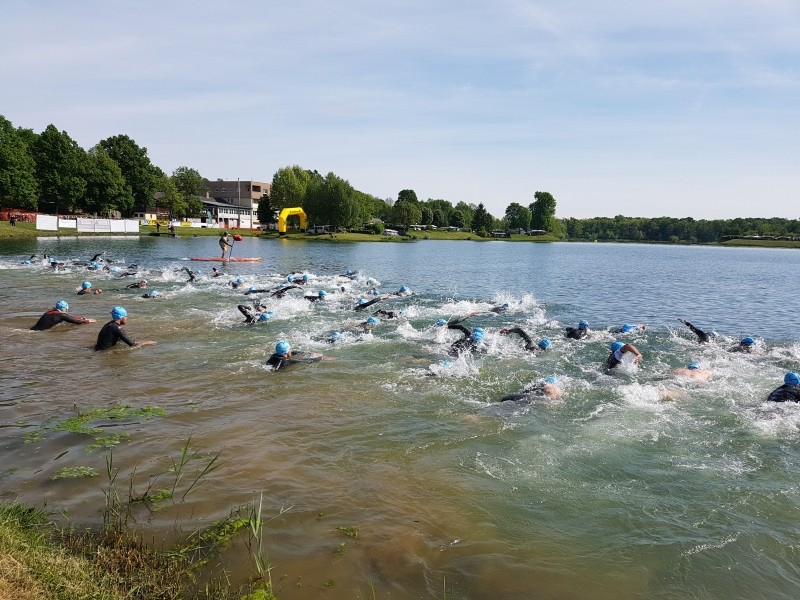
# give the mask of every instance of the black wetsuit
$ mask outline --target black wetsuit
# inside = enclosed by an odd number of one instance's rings
[[[282,298],[289,290],[294,289],[301,289],[300,286],[294,285],[287,285],[289,286],[284,286],[274,291],[270,296],[273,297]]]
[[[506,395],[499,401],[532,401],[533,399],[547,397],[547,394],[545,390],[546,383],[536,382],[537,383],[528,384],[520,393]]]
[[[620,358],[617,358],[616,353],[612,351],[607,358],[605,364],[605,369],[610,370],[618,366],[622,362]]]
[[[378,317],[384,317],[387,319],[393,319],[399,317],[399,313],[394,311],[389,311],[382,309],[377,310],[371,315]]]
[[[572,339],[582,339],[588,336],[589,332],[588,327],[587,329],[583,329],[571,327],[566,327],[566,337]]]
[[[60,323],[65,322],[76,324],[83,324],[87,322],[84,318],[73,316],[54,309],[43,314],[35,324],[29,329],[39,331],[48,329]]]
[[[194,282],[196,278],[196,273],[191,270],[187,267],[183,267],[183,270],[185,270],[189,277],[189,282]]]
[[[113,320],[105,324],[99,333],[95,347],[96,351],[108,349],[114,346],[121,340],[129,346],[135,346],[135,341],[128,337],[126,333],[117,321]]]
[[[465,352],[471,352],[477,349],[477,345],[471,339],[472,331],[461,324],[466,318],[458,320],[447,322],[447,328],[460,331],[464,334],[463,338],[450,345],[449,354],[452,356],[457,356]]]
[[[508,307],[506,306],[497,306],[490,309],[488,311],[496,314],[500,314],[504,313],[508,311]]]
[[[767,399],[768,401],[779,402],[785,402],[789,401],[796,402],[800,402],[800,386],[796,385],[790,385],[784,384],[770,393]]]
[[[238,305],[237,307],[240,312],[244,315],[247,323],[253,323],[257,321],[260,315],[260,314],[253,309],[245,305]]]
[[[248,295],[258,293],[265,293],[270,291],[271,290],[263,289],[249,289],[248,291],[244,292],[244,295]]]
[[[706,332],[696,327],[692,324],[685,320],[681,319],[679,320],[686,325],[698,338],[699,343],[707,343],[711,341],[711,336]]]
[[[290,357],[283,356],[273,353],[266,362],[266,364],[272,366],[275,371],[289,366],[296,363],[307,363],[318,362],[322,360],[323,356],[302,357],[303,352],[293,352],[292,356]]]
[[[521,336],[525,342],[525,350],[532,351],[537,351],[541,349],[539,347],[525,331],[518,327],[507,329],[507,333],[515,333]]]
[[[370,306],[382,300],[382,297],[377,297],[370,300],[356,305],[354,308],[355,311],[360,311],[364,310]]]
[[[304,299],[309,300],[307,301],[314,302],[324,300],[324,297],[322,297],[318,295],[314,295],[310,296],[304,296]]]

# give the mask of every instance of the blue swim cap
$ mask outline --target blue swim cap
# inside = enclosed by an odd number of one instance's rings
[[[441,318],[437,320],[435,324],[438,327],[444,326],[448,323],[447,322],[445,319]]]
[[[327,294],[328,293],[324,290],[320,290],[318,294],[318,295],[320,298],[324,298]]]
[[[688,364],[687,368],[690,370],[695,370],[700,369],[700,367],[699,363],[695,362],[692,362]]]
[[[376,289],[372,289],[370,293],[374,296],[376,296],[380,294],[380,292]]]
[[[557,378],[554,376],[549,376],[545,378],[544,382],[548,384],[552,384],[556,385],[559,383]]]
[[[341,332],[337,331],[332,331],[329,337],[329,341],[336,341],[340,339],[341,337]]]
[[[152,290],[150,293],[151,297],[157,297],[161,294],[156,290]]]
[[[253,286],[250,286],[248,290],[248,291],[253,292],[257,289]]]
[[[292,282],[294,281],[294,277],[292,275],[288,275],[290,276],[287,276],[287,281],[291,283]]]
[[[502,308],[509,308],[509,303],[503,303],[502,306]]]
[[[365,299],[361,298],[358,301],[358,305],[361,305],[366,304],[367,301]]]
[[[122,270],[118,267],[112,267],[111,270],[112,272],[116,273],[121,271]]]
[[[31,260],[29,259],[25,259],[23,262],[23,264],[31,264]]]
[[[275,349],[275,354],[282,355],[289,354],[291,347],[287,341],[281,341],[276,344]]]
[[[98,263],[94,261],[91,261],[90,264],[94,269],[101,269],[101,265]]]
[[[399,290],[401,293],[405,293],[409,292],[409,288],[407,286],[403,285],[402,285]]]
[[[195,275],[199,275],[203,273],[202,272],[201,269],[197,269],[194,271]]]
[[[796,386],[800,385],[800,375],[792,371],[786,373],[784,380],[784,384],[792,386]]]
[[[484,336],[484,329],[480,327],[475,327],[471,333],[470,340],[474,343],[479,343],[483,340]]]
[[[627,333],[638,328],[637,327],[636,325],[629,324],[625,323],[620,329],[619,332],[622,333]]]
[[[372,316],[371,316],[366,320],[366,324],[371,325],[376,325],[380,322],[379,321],[376,317]]]
[[[544,350],[548,349],[552,344],[550,340],[547,338],[541,338],[538,343],[538,347]]]
[[[272,315],[272,311],[268,311],[268,312],[260,314],[258,318],[258,322],[266,321],[270,319]]]
[[[307,274],[303,274],[302,279],[305,282],[307,282],[309,278]]]
[[[614,352],[618,351],[619,350],[624,347],[624,343],[618,341],[614,341],[616,342],[611,343],[609,347]]]
[[[744,337],[741,341],[741,344],[746,345],[753,345],[755,344],[755,340],[751,337],[747,336],[748,337]]]
[[[236,277],[238,278],[234,281],[238,284],[240,284],[244,281],[242,277]]]
[[[580,320],[578,324],[578,329],[580,330],[584,330],[589,328],[588,322],[584,320]]]
[[[717,332],[712,330],[713,331],[708,332],[708,336],[711,338],[714,338],[718,336],[718,334]]]
[[[114,320],[118,320],[123,318],[127,316],[127,310],[120,306],[116,306],[111,310],[111,315]]]
[[[81,285],[82,289],[87,289],[91,287],[92,286],[91,282],[87,281],[83,281]]]
[[[55,303],[55,308],[60,311],[65,311],[69,309],[69,307],[68,303],[64,300],[60,300]]]

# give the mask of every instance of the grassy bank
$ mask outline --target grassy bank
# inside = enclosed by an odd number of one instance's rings
[[[0,598],[19,600],[77,600],[81,599],[116,600],[120,599],[275,600],[269,581],[248,585],[245,590],[232,591],[223,577],[198,584],[198,568],[206,564],[209,551],[213,552],[215,543],[226,543],[242,528],[251,527],[252,519],[233,516],[187,538],[192,544],[183,543],[169,551],[149,547],[126,530],[107,528],[99,532],[65,529],[58,526],[42,511],[16,503],[0,505]]]

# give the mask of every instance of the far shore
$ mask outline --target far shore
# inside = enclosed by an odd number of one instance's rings
[[[686,241],[668,242],[651,242],[631,240],[562,240],[552,236],[534,236],[513,234],[509,237],[495,238],[496,237],[483,238],[472,232],[415,231],[405,236],[388,236],[380,234],[350,233],[341,233],[310,235],[300,231],[291,231],[282,236],[276,232],[265,232],[247,229],[227,229],[232,233],[254,238],[338,242],[358,242],[407,243],[419,240],[456,240],[486,242],[490,241],[548,243],[561,242],[635,243],[678,245],[698,245],[748,247],[800,248],[800,241],[757,239],[733,239],[718,243],[704,244],[697,244]],[[0,221],[0,241],[32,239],[43,237],[73,238],[77,237],[140,236],[158,236],[168,237],[172,235],[162,228],[159,233],[154,226],[141,226],[138,234],[81,233],[62,231],[57,232],[37,230],[34,223],[26,222],[18,222],[13,228],[8,221]],[[179,237],[219,236],[219,229],[176,227],[174,236]]]

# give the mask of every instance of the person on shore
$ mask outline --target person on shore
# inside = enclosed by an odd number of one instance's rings
[[[233,243],[229,241],[229,236],[227,231],[224,231],[219,240],[219,245],[221,249],[221,258],[225,260],[226,251],[227,253],[230,247],[232,250]]]
[[[77,295],[82,295],[101,294],[103,290],[97,289],[92,289],[92,284],[88,281],[84,281],[81,285],[81,289],[77,293]]]
[[[130,338],[122,328],[127,322],[127,312],[123,307],[117,306],[111,310],[112,320],[105,324],[98,334],[95,351],[99,351],[109,349],[116,345],[120,340],[129,346],[141,346],[154,345],[156,341],[137,341]]]
[[[75,324],[95,323],[95,319],[87,318],[68,314],[69,306],[65,300],[58,300],[53,308],[43,314],[39,319],[30,329],[32,330],[41,331],[49,329],[63,322]]]
[[[499,401],[531,402],[536,400],[545,398],[550,399],[560,399],[562,394],[562,389],[558,380],[555,376],[549,376],[543,379],[533,382],[525,386],[521,392],[504,396]]]
[[[519,327],[515,327],[511,328],[505,328],[500,330],[500,334],[503,335],[518,334],[525,342],[524,350],[535,352],[548,350],[551,347],[552,343],[548,338],[541,338],[538,342],[534,342],[530,335],[521,328]]]
[[[633,344],[616,341],[608,345],[611,351],[605,362],[605,368],[608,372],[612,370],[622,363],[625,355],[628,354],[633,354],[634,358],[633,362],[636,364],[640,363],[642,356],[636,347]]]
[[[570,339],[582,339],[588,337],[590,331],[589,328],[588,322],[584,320],[580,320],[577,327],[566,327],[566,337]]]
[[[279,341],[275,347],[275,351],[266,362],[266,364],[273,367],[273,370],[278,370],[287,367],[292,364],[302,362],[308,363],[321,361],[324,357],[316,354],[305,356],[303,352],[292,352],[290,344],[285,341]]]
[[[713,331],[706,332],[696,327],[692,324],[684,319],[678,318],[677,320],[682,323],[690,329],[698,338],[698,343],[708,343],[717,336],[717,332]]]
[[[646,325],[641,323],[637,324],[632,324],[626,323],[619,328],[616,333],[620,333],[624,334],[629,333],[637,333],[645,331]]]
[[[713,375],[713,371],[706,369],[702,369],[699,363],[695,362],[691,362],[684,368],[680,368],[673,371],[675,376],[690,379],[696,381],[708,381]]]
[[[747,336],[742,338],[739,344],[728,349],[729,352],[738,353],[745,353],[750,354],[755,352],[756,348],[756,344],[755,339],[749,336]]]
[[[767,399],[768,401],[779,402],[800,402],[800,375],[793,371],[788,371],[784,377],[784,384],[771,392]]]

